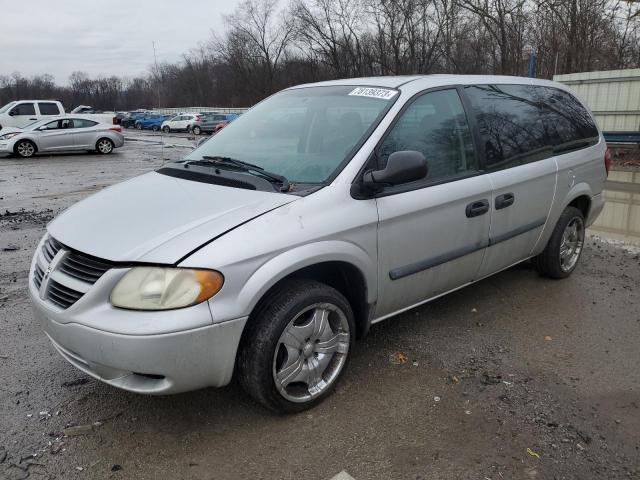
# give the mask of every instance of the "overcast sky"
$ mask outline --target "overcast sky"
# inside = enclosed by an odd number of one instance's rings
[[[153,61],[152,40],[156,41],[157,62],[174,62],[185,52],[210,38],[212,30],[220,30],[225,26],[221,15],[230,13],[241,0],[208,0],[193,2],[182,0],[64,0],[58,1],[28,0],[1,1],[0,16],[0,75],[8,75],[17,70],[25,76],[46,73],[53,74],[58,84],[66,84],[71,73],[77,70],[85,71],[91,75],[136,75],[145,72]]]

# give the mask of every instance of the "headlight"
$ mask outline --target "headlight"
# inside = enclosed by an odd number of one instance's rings
[[[181,268],[145,267],[134,267],[122,277],[111,292],[110,301],[115,307],[138,310],[164,310],[181,308],[197,304],[210,298],[220,290],[224,281],[222,274],[211,270],[200,270]]]
[[[7,140],[19,134],[19,132],[11,132],[13,133],[9,133],[2,135],[0,135],[0,140]]]

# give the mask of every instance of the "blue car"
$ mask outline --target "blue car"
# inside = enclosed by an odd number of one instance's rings
[[[159,131],[161,126],[164,121],[172,117],[171,115],[167,115],[151,114],[153,115],[148,115],[140,119],[135,122],[135,128],[139,130],[148,129],[155,131]]]

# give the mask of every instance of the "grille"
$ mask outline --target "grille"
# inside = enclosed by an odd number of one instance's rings
[[[62,309],[67,309],[83,296],[86,290],[98,280],[104,273],[115,265],[107,261],[93,257],[71,249],[49,236],[45,241],[42,248],[42,256],[37,258],[34,270],[33,280],[36,288],[40,289],[44,280],[44,273],[47,269],[58,252],[62,249],[65,253],[55,270],[59,271],[74,279],[84,283],[88,287],[83,292],[63,283],[66,277],[57,276],[55,280],[51,278],[46,285],[45,299]],[[73,284],[77,288],[77,283]]]
[[[110,264],[90,257],[79,252],[71,251],[60,264],[59,269],[65,273],[73,277],[88,283],[93,284],[109,269],[113,266]]]
[[[44,273],[41,267],[37,264],[35,265],[34,274],[34,282],[37,288],[39,289],[41,285]]]
[[[43,254],[47,262],[47,264],[50,263],[62,246],[59,242],[54,239],[53,237],[49,236],[45,242],[42,248],[43,250]]]
[[[59,283],[54,280],[51,280],[48,286],[46,298],[63,309],[67,308],[74,304],[83,294],[82,292],[78,292]]]

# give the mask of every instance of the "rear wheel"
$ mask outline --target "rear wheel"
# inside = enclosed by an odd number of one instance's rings
[[[32,142],[28,140],[21,140],[15,144],[14,150],[15,154],[19,155],[20,157],[27,158],[34,156],[37,151],[36,145]]]
[[[138,123],[138,124],[135,125],[135,128],[139,130],[142,130],[143,129],[142,125]]]
[[[572,273],[576,266],[583,249],[585,234],[585,226],[584,217],[581,211],[574,207],[567,207],[560,217],[544,251],[534,259],[534,264],[538,271],[547,276],[558,279],[567,277]]]
[[[171,131],[170,127],[168,126],[164,126],[162,129],[165,134],[169,134]]]
[[[195,135],[200,135],[201,133],[201,128],[197,125],[193,127],[192,131],[194,134]]]
[[[97,141],[96,145],[96,149],[99,153],[104,154],[109,154],[113,151],[114,147],[114,144],[110,139],[106,138],[102,138]]]
[[[318,403],[331,393],[348,362],[350,351],[354,345],[355,327],[352,310],[348,302],[341,293],[329,286],[312,280],[296,279],[283,283],[265,299],[252,315],[238,355],[238,378],[245,391],[266,407],[279,412],[297,412],[310,408]]]

